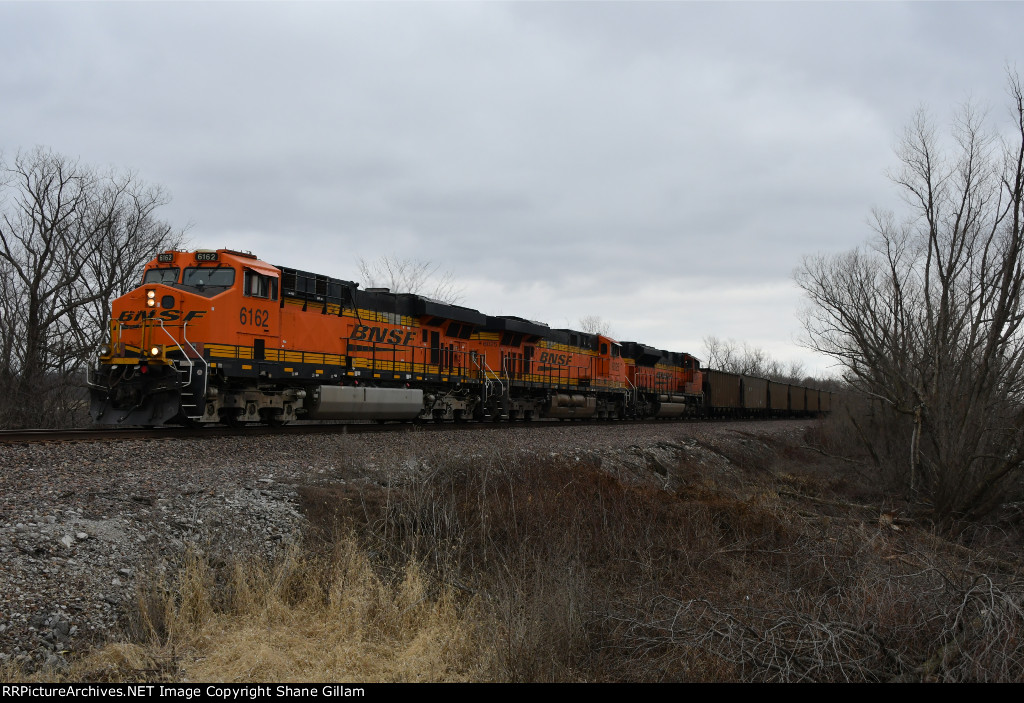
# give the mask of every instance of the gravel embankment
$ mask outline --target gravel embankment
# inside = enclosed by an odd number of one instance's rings
[[[747,443],[751,434],[782,434],[798,443],[810,420],[750,423],[657,423],[616,427],[564,426],[511,431],[321,435],[0,446],[0,660],[12,659],[28,665],[62,667],[70,654],[111,636],[134,600],[136,576],[179,554],[188,544],[236,552],[270,554],[299,537],[304,521],[296,507],[296,488],[307,483],[370,482],[382,485],[416,472],[420,458],[442,452],[473,456],[486,452],[599,459],[603,467],[628,479],[667,484],[673,476],[661,468],[674,465],[684,453],[699,464],[729,464],[709,446],[726,441]]]

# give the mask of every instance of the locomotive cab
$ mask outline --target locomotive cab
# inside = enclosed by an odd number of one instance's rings
[[[158,363],[167,363],[174,358],[190,358],[201,354],[201,346],[191,340],[211,340],[254,348],[265,347],[268,339],[279,337],[279,271],[248,254],[226,250],[193,252],[165,252],[147,265],[141,286],[114,301],[111,324],[111,348],[117,346],[126,353],[117,364],[132,358],[134,351],[161,347],[161,354],[155,356]]]
[[[210,373],[217,367],[208,361],[208,348],[222,344],[240,350],[235,356],[262,359],[268,346],[277,346],[280,320],[280,272],[251,254],[223,249],[191,252],[167,251],[146,265],[140,286],[113,302],[108,341],[97,350],[98,367],[90,377],[91,413],[97,423],[160,424],[203,416]]]

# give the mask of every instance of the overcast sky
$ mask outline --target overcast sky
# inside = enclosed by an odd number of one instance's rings
[[[271,262],[358,281],[357,260],[385,254],[429,260],[454,273],[465,289],[462,303],[490,314],[519,315],[563,328],[590,314],[605,317],[618,338],[703,355],[706,335],[738,339],[821,372],[829,363],[798,346],[800,294],[791,277],[803,255],[852,249],[871,235],[866,221],[872,208],[901,205],[884,173],[895,165],[892,148],[916,108],[926,104],[942,123],[968,97],[991,108],[993,119],[1006,117],[1005,66],[1021,59],[1022,3],[366,2],[0,3],[0,153],[7,157],[40,144],[91,165],[135,170],[144,181],[164,186],[173,199],[161,216],[187,232],[193,248],[244,248]]]

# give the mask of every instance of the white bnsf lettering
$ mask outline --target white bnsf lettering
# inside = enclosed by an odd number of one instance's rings
[[[193,311],[183,314],[183,310],[165,309],[163,310],[139,310],[141,311],[128,310],[122,311],[118,316],[118,321],[124,323],[138,322],[145,320],[162,320],[167,322],[171,322],[180,320],[186,322],[202,317],[206,311],[200,310]]]

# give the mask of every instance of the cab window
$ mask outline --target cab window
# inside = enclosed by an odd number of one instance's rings
[[[244,273],[244,295],[251,297],[277,299],[277,278],[260,274],[247,268]]]
[[[191,267],[185,269],[182,284],[196,290],[199,294],[210,297],[226,290],[234,284],[235,276],[235,270],[230,267]]]
[[[181,269],[177,267],[169,267],[167,268],[156,268],[147,270],[144,277],[143,284],[165,284],[169,285],[177,283]]]

